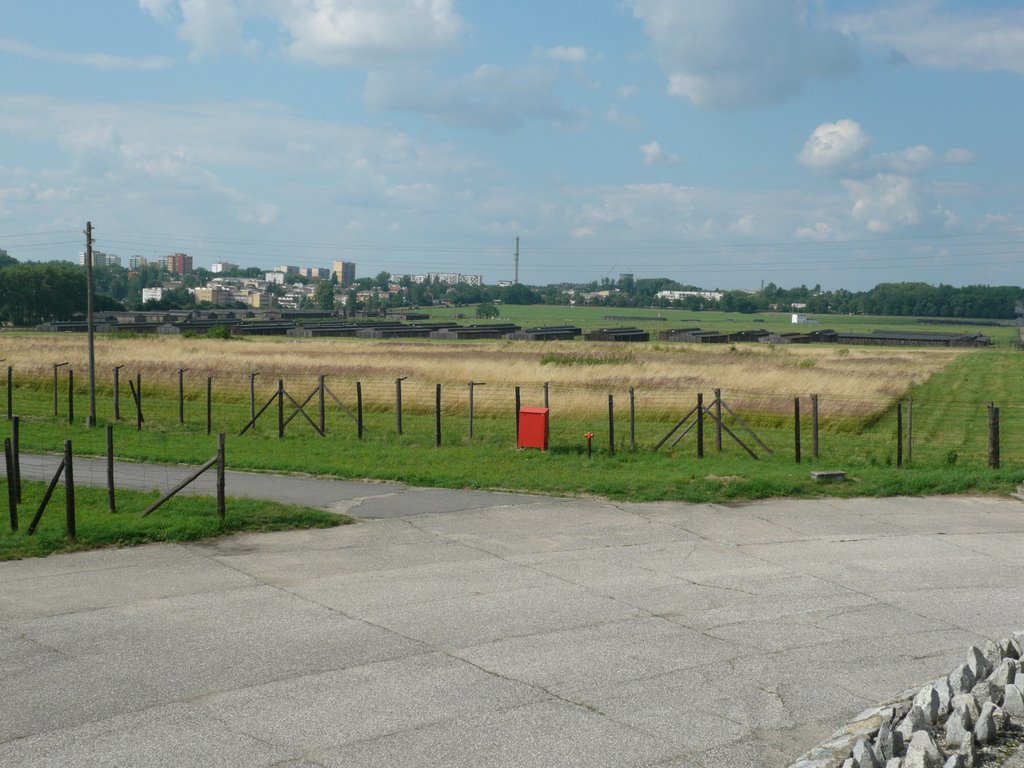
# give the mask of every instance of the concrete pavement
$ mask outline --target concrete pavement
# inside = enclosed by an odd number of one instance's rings
[[[192,545],[158,545],[0,564],[0,765],[9,766],[697,766],[783,766],[866,707],[953,667],[971,645],[1024,629],[1024,506],[1017,500],[973,498],[776,501],[739,505],[633,504],[407,488],[399,484],[314,482],[310,486],[290,479],[289,500],[349,511],[365,521],[339,529],[244,535]]]

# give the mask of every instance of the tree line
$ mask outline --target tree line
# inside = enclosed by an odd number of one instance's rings
[[[381,309],[449,303],[469,305],[588,304],[603,306],[673,308],[750,313],[764,311],[796,311],[819,314],[859,314],[1012,320],[1024,299],[1024,290],[1017,286],[934,286],[921,282],[880,284],[867,291],[822,290],[820,286],[785,288],[769,283],[759,291],[724,291],[719,302],[693,295],[677,301],[657,297],[660,291],[698,291],[702,289],[665,278],[626,279],[616,282],[606,278],[586,284],[533,287],[520,284],[508,286],[447,285],[437,282],[413,283],[404,277],[397,293],[390,295],[391,276],[385,271],[372,278],[361,278],[348,288],[346,307],[358,307],[356,292],[378,290],[360,309]],[[69,320],[86,312],[86,270],[70,262],[20,262],[0,248],[0,323],[27,326],[53,320]],[[162,302],[141,304],[142,288],[161,286],[168,276],[159,264],[152,264],[129,270],[116,266],[94,267],[95,310],[150,309],[196,308],[196,303],[188,288],[206,284],[214,275],[203,268],[182,278],[179,286],[165,290]],[[329,309],[337,308],[335,280],[321,281],[306,307]],[[239,271],[239,276],[261,277],[263,272],[257,267]],[[307,281],[299,276],[287,275],[286,282]],[[280,286],[270,287],[280,293]]]

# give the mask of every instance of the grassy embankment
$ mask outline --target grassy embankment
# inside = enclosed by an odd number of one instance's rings
[[[600,495],[618,499],[668,499],[718,501],[784,496],[1007,492],[1024,479],[1024,406],[1018,391],[1024,356],[1005,350],[972,351],[745,346],[711,349],[684,345],[520,344],[505,342],[473,344],[259,341],[216,342],[198,339],[135,339],[101,342],[99,420],[104,424],[111,416],[109,362],[144,371],[145,429],[135,432],[128,392],[122,392],[122,423],[117,428],[117,455],[142,460],[200,463],[213,454],[215,438],[205,435],[205,375],[215,375],[214,431],[227,431],[229,467],[398,480],[413,484]],[[80,356],[81,337],[30,337],[19,350],[8,337],[7,358],[17,363],[15,412],[24,415],[22,450],[58,451],[64,439],[73,439],[76,453],[102,454],[103,431],[81,427],[87,408],[83,387],[76,399],[76,425],[67,425],[63,389],[58,420],[52,417],[52,386],[44,361]],[[284,440],[276,438],[276,407],[271,407],[252,434],[236,436],[248,418],[247,371],[260,370],[258,406],[270,398],[279,376],[299,401],[315,388],[317,372],[328,373],[328,386],[354,410],[353,381],[364,381],[366,435],[360,442],[350,419],[328,400],[328,438],[319,438],[300,416],[289,425]],[[727,422],[761,457],[755,461],[726,436],[721,454],[715,450],[712,421],[706,421],[705,459],[696,460],[694,432],[674,448],[653,452],[653,446],[692,406],[696,391],[704,391],[709,402],[714,385],[775,453],[757,448],[733,422]],[[545,453],[515,449],[512,385],[523,385],[523,405],[540,405],[543,381],[551,381],[551,450]],[[914,453],[908,467],[896,469],[895,400],[914,396]],[[1002,408],[1003,470],[986,467],[986,402],[992,399]],[[811,458],[809,397],[811,391],[821,395],[821,457]],[[794,464],[793,396],[802,396],[804,462]],[[177,424],[176,368],[187,367],[187,425]],[[442,448],[434,448],[433,394],[435,381],[443,381]],[[404,435],[395,435],[394,377],[411,376],[403,385]],[[812,469],[845,469],[851,481],[834,485],[817,484],[808,477]],[[467,438],[467,386],[469,380],[488,381],[476,389],[474,438]],[[608,455],[607,393],[616,395],[615,456]],[[636,387],[636,451],[629,450],[628,387]],[[595,458],[586,459],[583,434],[594,431]]]
[[[11,532],[5,512],[0,530],[0,560],[44,556],[56,552],[69,552],[108,547],[132,546],[152,542],[184,542],[241,532],[263,532],[305,528],[328,528],[353,522],[351,518],[311,508],[247,499],[230,499],[223,524],[218,518],[213,499],[195,496],[180,496],[173,499],[149,516],[142,518],[137,514],[157,498],[157,493],[117,492],[117,513],[109,514],[106,490],[77,485],[75,497],[77,539],[71,540],[66,537],[66,506],[62,488],[55,492],[33,536],[26,535],[29,525],[45,491],[46,483],[23,482],[23,503],[20,508],[19,531]],[[3,491],[6,508],[6,485]]]

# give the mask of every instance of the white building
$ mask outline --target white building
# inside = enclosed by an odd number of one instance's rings
[[[142,288],[142,299],[143,303],[151,300],[156,301],[162,301],[163,289],[162,287],[155,287],[153,288]]]
[[[211,267],[211,272],[215,273],[219,273],[238,270],[239,265],[227,262],[214,262]]]
[[[274,271],[276,272],[265,272],[265,282],[273,284],[284,285],[286,276],[284,272]]]
[[[723,298],[723,293],[714,291],[684,291],[664,290],[656,293],[655,298],[671,300],[671,301],[682,300],[689,297],[697,297],[707,301],[719,301]]]

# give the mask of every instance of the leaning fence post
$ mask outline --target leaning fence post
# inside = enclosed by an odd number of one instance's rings
[[[106,471],[107,483],[108,505],[109,512],[112,514],[116,513],[116,505],[114,479],[114,454],[113,425],[108,424],[106,427]]]
[[[250,420],[254,422],[256,417],[255,412],[255,387],[254,385],[255,377],[259,375],[259,372],[249,372],[249,390],[250,412]]]
[[[4,439],[5,458],[7,478],[10,527],[12,532],[18,531],[18,521],[17,502],[14,477],[12,447],[10,437]]]
[[[218,438],[217,469],[216,485],[217,501],[217,510],[220,521],[224,521],[226,509],[225,494],[225,433],[219,433]]]
[[[704,456],[704,414],[703,393],[698,393],[697,398],[697,455],[701,460]]]
[[[801,439],[800,416],[800,399],[798,397],[794,399],[794,429],[795,451],[795,463],[801,464]]]
[[[13,477],[15,489],[16,501],[22,503],[22,488],[20,470],[20,417],[15,416],[12,420],[12,439]]]
[[[72,444],[71,440],[66,440],[64,446],[64,460],[66,506],[66,520],[67,536],[72,540],[76,539],[75,496],[73,469]]]
[[[901,468],[903,464],[903,418],[902,401],[898,401],[897,406],[897,467]]]
[[[818,406],[819,402],[817,394],[811,394],[812,412],[812,457],[815,459],[819,458],[819,410]]]
[[[609,456],[614,456],[615,451],[614,434],[614,410],[613,395],[609,392],[608,399],[608,412],[609,434]]]

